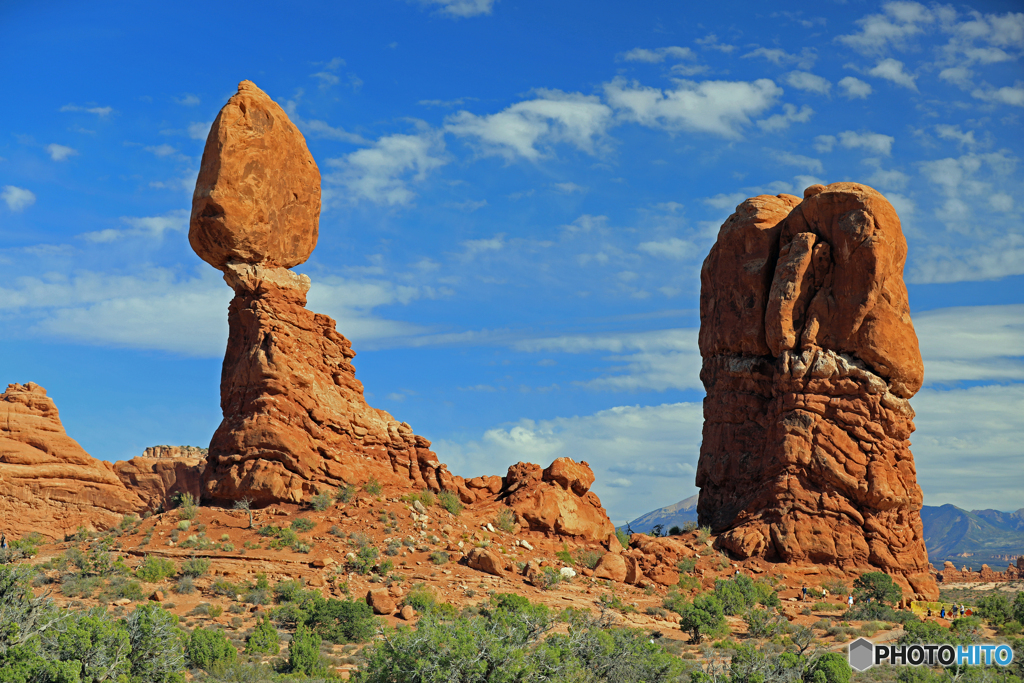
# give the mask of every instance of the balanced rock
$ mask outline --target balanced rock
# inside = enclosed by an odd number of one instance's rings
[[[699,521],[719,535],[718,544],[741,558],[756,556],[770,561],[834,565],[848,571],[884,570],[916,596],[937,597],[925,550],[920,512],[923,500],[909,446],[914,414],[908,400],[923,384],[923,367],[902,275],[907,249],[896,212],[880,193],[862,184],[837,183],[809,187],[803,200],[787,195],[754,197],[742,203],[724,225],[701,271],[701,377],[706,389],[704,430],[697,476]]]
[[[355,354],[349,341],[335,330],[335,320],[304,308],[311,279],[287,269],[306,260],[316,244],[321,179],[303,138],[277,104],[246,80],[217,117],[208,138],[194,196],[190,241],[197,255],[221,270],[235,294],[228,311],[229,337],[221,378],[222,423],[213,435],[202,477],[202,499],[220,504],[247,498],[257,507],[276,502],[300,502],[321,491],[344,483],[359,484],[375,477],[382,483],[402,483],[436,491],[454,488],[452,477],[429,448],[430,442],[414,434],[410,426],[367,404],[351,361]]]
[[[189,238],[192,247],[203,260],[222,270],[231,262],[256,263],[287,268],[306,262],[316,245],[321,202],[320,173],[301,133],[278,105],[251,81],[241,81],[236,94],[231,97],[215,119],[207,138],[193,199]]]
[[[10,384],[0,398],[0,518],[4,532],[9,536],[35,532],[51,538],[73,533],[79,526],[92,530],[106,529],[118,525],[125,514],[141,512],[145,507],[142,500],[124,485],[114,472],[111,464],[91,457],[77,442],[66,434],[55,405],[42,386],[30,382],[26,385]]]

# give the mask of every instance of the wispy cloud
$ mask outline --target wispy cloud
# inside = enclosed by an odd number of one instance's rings
[[[872,90],[871,85],[852,76],[846,76],[837,83],[842,91],[843,96],[849,99],[865,99],[871,94]]]
[[[108,243],[132,237],[142,237],[155,240],[161,240],[168,231],[177,232],[187,232],[189,225],[189,210],[179,209],[160,216],[144,217],[122,217],[121,221],[131,227],[123,229],[116,229],[110,228],[99,231],[83,233],[80,237],[90,242],[97,243]]]
[[[660,63],[668,59],[682,60],[685,59],[696,59],[696,55],[690,48],[675,46],[671,46],[653,49],[635,48],[616,57],[622,61],[656,63]]]
[[[878,64],[866,73],[892,82],[906,88],[917,91],[916,78],[915,76],[905,71],[903,62],[895,59],[887,58],[878,62]]]
[[[491,14],[496,0],[418,0],[418,3],[429,6],[438,6],[441,14],[453,17],[462,18]]]
[[[63,161],[67,159],[71,156],[77,155],[78,151],[70,147],[54,143],[53,143],[46,146],[46,150],[53,161]]]
[[[831,88],[831,82],[820,76],[804,71],[794,71],[787,74],[785,78],[785,82],[792,87],[802,90],[824,95],[829,95]]]
[[[341,158],[327,159],[327,165],[337,170],[323,177],[327,183],[344,188],[346,201],[353,202],[367,200],[374,203],[393,206],[410,204],[416,195],[410,188],[411,184],[424,181],[430,173],[447,163],[443,136],[440,131],[425,130],[417,134],[394,134],[379,138],[371,147],[358,150]]]
[[[72,104],[68,104],[61,107],[59,111],[64,112],[82,112],[96,115],[102,118],[110,115],[114,110],[110,106],[103,107],[93,106],[89,107],[85,107]]]

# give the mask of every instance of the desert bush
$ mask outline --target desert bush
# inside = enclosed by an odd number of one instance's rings
[[[291,528],[300,533],[308,532],[316,526],[316,522],[307,518],[297,518],[291,524]]]
[[[602,551],[594,549],[581,549],[577,551],[575,559],[577,564],[590,569],[594,569],[600,561],[605,553]]]
[[[886,605],[899,602],[902,597],[902,590],[899,585],[894,583],[891,576],[882,572],[868,572],[858,577],[854,582],[854,595],[858,602],[867,602],[871,600]]]
[[[354,571],[364,575],[370,574],[380,554],[378,550],[372,545],[367,545],[362,547],[351,557],[347,559],[347,566]]]
[[[174,562],[169,559],[159,558],[154,556],[146,555],[144,560],[136,570],[135,575],[141,580],[150,583],[156,583],[161,581],[174,575],[177,571]]]
[[[447,563],[450,558],[447,552],[440,551],[432,551],[429,557],[431,562],[436,565],[443,565]]]
[[[326,510],[330,507],[332,500],[332,496],[326,492],[319,492],[310,498],[310,504],[314,511],[321,512]]]
[[[196,591],[195,589],[193,577],[188,575],[183,575],[177,581],[173,589],[177,594],[190,594]]]
[[[695,597],[692,603],[682,605],[677,611],[680,615],[680,626],[683,631],[690,633],[691,643],[700,643],[703,638],[721,632],[725,627],[724,608],[719,598],[711,594],[703,594]]]
[[[710,540],[711,528],[706,526],[699,527],[697,537],[697,541],[701,543],[705,543]]]
[[[745,613],[747,609],[759,603],[769,607],[774,607],[780,605],[778,595],[770,585],[762,581],[755,581],[745,574],[739,574],[728,580],[715,580],[715,596],[721,601],[725,615],[736,615]]]
[[[432,609],[437,603],[437,597],[433,590],[421,583],[414,586],[406,595],[403,601],[403,605],[407,605],[412,607],[418,612],[422,614]]]
[[[144,596],[141,586],[137,581],[128,580],[121,576],[117,576],[112,578],[106,591],[104,591],[106,598],[112,601],[119,599],[128,599],[134,601],[142,600]]]
[[[369,480],[364,484],[363,489],[366,492],[374,496],[380,495],[383,490],[383,486],[377,479],[375,476],[371,476]]]
[[[349,600],[325,599],[317,594],[312,600],[307,609],[307,615],[304,624],[314,633],[330,643],[366,642],[374,635],[376,622],[372,610],[364,600]]]
[[[227,664],[234,661],[237,657],[237,652],[223,631],[197,628],[189,635],[187,650],[188,658],[193,666],[204,669],[209,669],[216,664]]]
[[[1010,601],[1006,596],[999,594],[991,594],[982,597],[977,601],[974,613],[995,627],[1013,619],[1013,607]]]
[[[335,501],[342,503],[349,503],[354,498],[356,491],[355,487],[351,485],[345,484],[337,488],[334,494]]]
[[[493,519],[492,523],[495,528],[507,533],[512,533],[515,527],[516,521],[515,513],[511,508],[503,507]]]
[[[677,570],[682,574],[689,574],[695,570],[697,563],[697,558],[685,558],[677,562]]]
[[[223,577],[217,577],[212,583],[209,590],[214,594],[229,597],[233,597],[241,592],[242,588],[240,585],[234,583]]]
[[[758,639],[771,638],[784,631],[788,623],[784,616],[772,609],[766,609],[750,608],[743,617],[747,625],[749,636]]]
[[[210,569],[211,561],[207,558],[193,557],[183,563],[179,571],[182,576],[199,577],[206,573]]]
[[[837,596],[842,596],[850,594],[850,588],[843,580],[836,578],[831,578],[822,581],[820,585],[824,589],[828,591],[830,595]]]
[[[463,510],[463,505],[457,493],[443,489],[437,496],[437,504],[454,516],[460,515]]]
[[[327,665],[320,652],[321,637],[310,631],[300,624],[289,644],[288,668],[291,673],[309,676],[320,676],[326,673]]]
[[[278,654],[280,648],[279,643],[279,636],[276,629],[271,623],[269,617],[264,616],[263,618],[259,619],[253,631],[246,639],[245,652],[250,654],[255,653],[262,653],[274,655]]]
[[[175,496],[178,507],[178,516],[180,520],[191,520],[195,518],[198,512],[198,504],[194,497],[189,492],[183,492]]]

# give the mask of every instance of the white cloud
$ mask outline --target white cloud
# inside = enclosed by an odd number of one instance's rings
[[[167,231],[187,232],[189,225],[190,211],[181,209],[169,212],[163,216],[143,217],[122,217],[121,221],[132,227],[125,229],[107,229],[82,234],[80,237],[94,243],[107,243],[130,237],[144,237],[156,240],[161,240]]]
[[[3,189],[0,195],[11,211],[18,212],[22,211],[36,202],[36,195],[29,190],[10,185],[6,185]]]
[[[847,149],[862,149],[868,152],[885,156],[890,156],[892,147],[895,141],[894,137],[872,132],[859,133],[854,131],[844,131],[838,134],[840,144]],[[822,147],[826,146],[828,136],[820,136],[818,139]]]
[[[472,17],[487,14],[491,14],[493,6],[496,0],[418,0],[422,4],[431,6],[434,5],[440,5],[439,11],[443,14],[455,17]]]
[[[929,383],[944,383],[962,381],[1024,381],[1024,304],[943,308],[915,314],[912,319],[920,341],[921,352],[925,362],[925,380]]]
[[[212,122],[191,122],[187,128],[190,139],[201,140],[206,140],[212,127]]]
[[[78,154],[77,150],[70,147],[54,143],[47,145],[46,150],[53,161],[63,161],[70,157]]]
[[[905,71],[903,62],[891,58],[887,58],[882,60],[873,68],[866,73],[892,82],[903,87],[916,91],[917,87],[915,81],[916,77],[910,74]]]
[[[1012,87],[1008,86],[1000,88],[989,87],[976,89],[972,91],[972,97],[993,103],[1024,107],[1024,83],[1019,81]]]
[[[1000,193],[993,193],[988,199],[990,205],[993,210],[1005,213],[1011,212],[1014,207],[1014,200],[1009,194],[998,192]]]
[[[939,73],[939,77],[963,88],[968,88],[973,85],[972,81],[973,73],[971,69],[961,66],[957,67],[952,67],[944,69]]]
[[[966,509],[990,509],[1015,510],[1021,506],[1021,492],[1024,488],[1024,470],[1021,466],[1021,445],[1024,441],[1024,385],[1017,383],[1003,386],[982,386],[953,390],[925,389],[911,401],[917,413],[915,423],[917,430],[912,437],[918,480],[924,491],[926,505],[951,503]]]
[[[309,120],[301,119],[301,126],[308,134],[327,139],[331,139],[358,145],[366,145],[373,144],[368,140],[360,135],[346,131],[340,127],[333,127],[321,120]]]
[[[471,260],[480,254],[492,251],[500,251],[505,247],[504,234],[499,234],[491,238],[472,240],[467,240],[460,243],[464,250],[460,257],[464,260]]]
[[[843,96],[849,99],[854,99],[856,98],[865,99],[871,94],[872,89],[869,84],[851,76],[846,76],[837,83],[843,92]]]
[[[653,50],[642,48],[636,48],[620,55],[618,58],[624,61],[655,63],[663,62],[667,58],[680,60],[685,59],[695,59],[696,55],[690,48],[674,46],[664,47]]]
[[[736,46],[729,44],[724,44],[720,42],[715,34],[709,34],[703,38],[695,40],[695,43],[706,49],[713,49],[728,54],[732,52],[736,49]]]
[[[677,403],[654,406],[620,406],[589,415],[555,418],[541,421],[525,420],[487,430],[479,439],[462,442],[434,440],[434,449],[454,473],[466,476],[505,473],[510,465],[524,460],[546,466],[559,456],[588,462],[597,477],[593,488],[614,523],[621,524],[655,508],[695,493],[694,481],[703,421],[702,406],[698,403]]]
[[[966,247],[962,245],[950,246],[931,245],[923,249],[915,256],[907,280],[914,284],[924,284],[992,280],[1014,275],[1024,274],[1024,235],[1013,232],[994,236],[973,246]],[[953,209],[949,207],[943,207],[948,211]]]
[[[590,189],[572,182],[565,182],[563,183],[554,183],[553,187],[559,191],[566,194],[579,193],[585,193]]]
[[[940,124],[935,126],[936,133],[942,139],[956,140],[961,147],[964,146],[973,147],[978,144],[974,137],[974,131],[963,132],[960,127],[946,124]]]
[[[826,79],[820,76],[804,71],[794,71],[787,74],[785,78],[787,84],[798,89],[825,95],[829,94],[831,87],[831,83]]]
[[[349,201],[354,202],[365,199],[378,204],[403,205],[412,202],[416,195],[408,187],[409,182],[422,182],[430,172],[445,164],[443,135],[438,131],[425,131],[415,135],[397,134],[381,137],[370,148],[358,150],[338,159],[328,159],[327,164],[340,170],[325,176],[325,182],[344,187],[347,191]]]
[[[824,174],[824,169],[820,160],[805,156],[783,151],[769,151],[770,158],[782,164],[799,167],[813,173]]]
[[[618,78],[604,86],[606,97],[610,105],[620,112],[621,117],[648,127],[679,131],[683,130],[716,134],[728,138],[739,138],[744,127],[750,125],[750,117],[760,114],[771,108],[782,94],[782,89],[769,79],[760,79],[754,82],[706,81],[700,82],[680,81],[676,89],[663,91]]]
[[[114,110],[110,107],[84,107],[71,104],[68,104],[61,107],[59,111],[64,112],[82,112],[94,114],[102,118],[110,115]]]
[[[815,150],[821,153],[827,153],[832,151],[837,142],[837,137],[830,135],[821,135],[815,137]]]
[[[731,212],[743,201],[749,196],[743,192],[735,192],[733,193],[722,193],[709,198],[704,199],[705,203],[714,208],[721,210],[727,210]]]
[[[144,149],[161,158],[171,156],[177,154],[179,151],[167,143],[155,146],[146,146]]]
[[[607,352],[615,354],[602,360],[618,365],[609,367],[610,373],[583,383],[586,387],[597,390],[624,391],[647,390],[662,391],[670,389],[703,389],[699,376],[701,361],[697,344],[697,330],[687,328],[631,333],[617,333],[586,335],[568,335],[519,341],[512,344],[515,350],[534,353],[586,353]],[[670,241],[654,247],[652,242],[651,251],[671,245]]]
[[[802,69],[807,69],[811,68],[816,60],[817,56],[816,52],[812,49],[804,48],[800,55],[791,54],[779,48],[768,48],[760,47],[742,56],[742,58],[762,58],[767,60],[780,67],[791,65],[795,65]]]
[[[865,54],[878,54],[891,47],[905,47],[909,38],[924,33],[924,27],[935,20],[933,13],[919,2],[887,2],[883,5],[884,13],[869,15],[855,22],[860,26],[860,31],[854,34],[838,36],[837,40]]]
[[[446,119],[446,130],[458,136],[476,138],[480,143],[482,153],[500,155],[511,161],[519,156],[535,162],[546,154],[537,147],[560,143],[568,143],[589,154],[597,154],[597,148],[612,120],[612,111],[595,96],[586,96],[579,93],[566,93],[556,90],[537,90],[538,98],[517,103],[496,114],[478,116],[462,110]]]
[[[808,121],[814,113],[813,109],[806,105],[799,108],[792,104],[786,103],[783,106],[783,113],[773,115],[765,119],[757,121],[757,125],[763,130],[767,132],[775,132],[787,128],[793,123],[804,123]]]
[[[198,96],[191,94],[186,94],[180,98],[174,98],[176,103],[185,106],[197,106],[202,102]]]
[[[690,260],[704,255],[699,248],[691,241],[678,238],[670,238],[662,241],[650,241],[639,243],[637,249],[651,255],[676,260]]]
[[[907,185],[910,179],[908,175],[896,169],[884,169],[879,165],[876,164],[876,171],[867,179],[867,183],[871,186],[886,191],[893,190],[898,191],[904,189]]]

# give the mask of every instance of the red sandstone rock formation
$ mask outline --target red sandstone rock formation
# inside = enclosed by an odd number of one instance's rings
[[[980,571],[975,571],[963,566],[959,572],[951,561],[945,561],[943,570],[937,573],[936,580],[944,584],[967,582],[997,582],[1016,581],[1024,579],[1024,555],[1017,558],[1016,565],[1012,564],[1008,565],[1007,570],[1003,572],[994,571],[987,564],[983,564]]]
[[[531,531],[540,531],[610,544],[618,545],[614,528],[596,494],[588,490],[594,481],[594,474],[586,462],[576,463],[568,458],[557,458],[546,470],[533,463],[519,463],[510,467],[498,499],[513,509]]]
[[[41,386],[31,382],[25,385],[10,384],[0,398],[0,516],[3,531],[10,536],[34,532],[53,538],[73,532],[80,526],[94,531],[118,525],[124,514],[142,512],[144,504],[135,493],[127,489],[114,472],[110,463],[94,459],[74,440],[67,436],[54,403]]]
[[[699,522],[719,534],[718,544],[741,558],[756,556],[789,563],[833,564],[850,571],[882,568],[915,594],[931,598],[938,595],[924,546],[920,514],[922,496],[909,447],[914,415],[908,400],[922,385],[923,367],[902,277],[907,250],[896,212],[879,192],[853,182],[808,187],[803,201],[788,195],[754,197],[742,203],[724,225],[702,269],[700,350],[703,358],[702,380],[706,388],[704,434],[697,474]]]
[[[208,449],[199,447],[185,445],[180,446],[159,445],[145,448],[141,457],[146,458],[166,458],[175,459],[179,458],[196,459],[205,459],[208,453]]]
[[[244,80],[216,119],[209,135],[193,200],[190,242],[199,256],[221,270],[236,294],[229,307],[229,339],[221,379],[221,404],[224,417],[212,440],[203,477],[203,500],[222,503],[249,497],[257,506],[279,501],[299,502],[325,488],[377,478],[384,482],[394,480],[432,489],[452,488],[452,477],[429,449],[430,443],[384,411],[373,409],[365,402],[361,383],[356,379],[350,342],[335,330],[335,320],[305,309],[309,278],[286,269],[305,261],[316,245],[321,179],[303,138],[281,109],[252,83]]]
[[[173,453],[170,447],[154,447],[158,449],[165,448],[170,450],[164,451],[147,448],[145,452],[154,452],[162,455],[137,457],[127,461],[119,461],[113,464],[114,471],[127,488],[136,493],[142,500],[148,510],[170,509],[173,505],[173,497],[180,493],[188,493],[198,501],[202,495],[201,478],[206,465],[205,452],[202,457],[173,456],[166,453]]]

